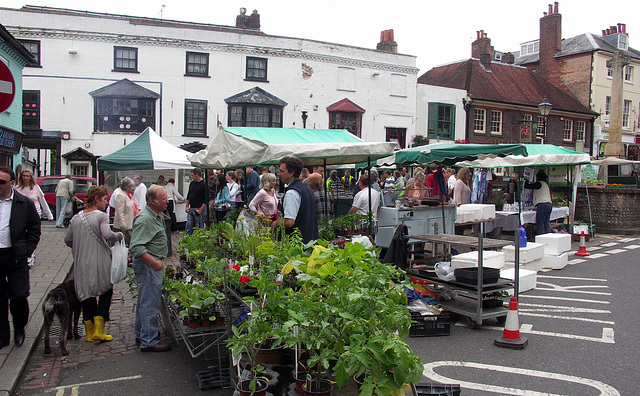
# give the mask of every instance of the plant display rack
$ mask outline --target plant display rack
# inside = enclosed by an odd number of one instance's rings
[[[437,277],[423,275],[417,269],[411,269],[407,271],[412,277],[430,282],[437,286],[455,292],[458,297],[454,300],[446,300],[441,302],[442,308],[467,317],[467,324],[470,329],[482,325],[484,319],[496,318],[501,322],[507,315],[507,307],[484,308],[482,301],[485,295],[513,288],[513,282],[499,278],[498,283],[483,284],[483,249],[490,249],[502,247],[512,244],[514,242],[492,239],[484,239],[484,223],[480,223],[480,230],[478,237],[444,234],[413,235],[411,238],[433,243],[433,255],[437,254],[437,244],[443,244],[448,251],[451,246],[461,246],[476,249],[478,253],[478,283],[474,285],[453,281],[445,281]]]

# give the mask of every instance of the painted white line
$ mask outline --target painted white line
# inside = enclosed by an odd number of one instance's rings
[[[570,290],[554,288],[544,288],[536,287],[535,291],[540,291],[561,292],[574,293],[587,294],[596,295],[611,296],[611,293],[601,292],[584,291],[580,290]]]
[[[621,242],[629,242],[637,240],[637,238],[624,238],[619,240]]]
[[[435,368],[448,366],[479,369],[526,376],[569,382],[588,386],[596,389],[600,391],[600,395],[607,396],[619,396],[620,394],[615,388],[601,382],[585,378],[550,372],[485,364],[469,362],[453,361],[438,361],[424,364],[423,375],[428,378],[436,382],[445,383],[459,383],[462,388],[471,389],[508,395],[523,395],[532,396],[555,395],[550,393],[545,393],[529,390],[463,381],[457,379],[445,377],[436,373]]]
[[[628,251],[625,249],[613,249],[606,252],[610,254],[615,254],[622,253]]]
[[[56,396],[64,396],[64,389],[60,389],[56,392]]]
[[[614,332],[612,328],[603,327],[602,334],[600,338],[578,335],[553,332],[539,331],[532,329],[533,325],[529,324],[522,324],[520,328],[520,332],[526,334],[549,336],[561,338],[571,339],[611,344],[615,344],[614,337]],[[503,332],[504,328],[495,326],[488,326],[482,325],[482,329],[488,329]]]
[[[640,248],[640,245],[635,244],[633,245],[624,246],[625,249],[631,249],[629,250]]]
[[[562,276],[542,275],[538,275],[537,278],[552,279],[566,279],[571,280],[588,281],[603,282],[607,282],[607,280],[606,279],[598,278],[593,278],[573,277]]]
[[[610,243],[606,243],[599,246],[607,247],[610,247],[615,246],[619,244],[618,242],[608,242]]]
[[[10,81],[0,80],[0,93],[5,94],[13,94],[14,84]]]
[[[615,322],[611,321],[583,318],[578,317],[562,316],[555,315],[539,314],[527,312],[520,312],[520,316],[538,317],[556,319],[569,320],[592,323],[606,324],[611,325],[615,325]]]
[[[93,381],[82,383],[75,384],[56,387],[51,390],[63,390],[67,388],[79,387],[82,386],[100,384],[114,382],[131,380],[138,379],[142,378],[142,375],[137,375],[133,376],[124,377],[109,379],[105,380]]]
[[[594,247],[589,247],[588,251],[589,250],[592,250],[593,251],[602,249],[602,246],[592,246]]]
[[[550,283],[542,282],[537,282],[537,286],[535,290],[538,291],[566,292],[571,293],[591,294],[596,295],[611,295],[611,293],[603,292],[592,291],[582,290],[585,289],[608,289],[608,286],[592,285],[565,286],[561,286]],[[546,287],[539,287],[541,286],[548,286]]]
[[[569,265],[573,265],[581,263],[586,261],[588,260],[582,259],[576,259],[578,258],[570,260],[568,262]]]
[[[606,257],[608,256],[608,253],[595,253],[597,254],[592,254],[589,256],[585,256],[589,259],[596,259]]]
[[[564,297],[542,296],[528,295],[522,294],[518,297],[521,298],[529,298],[540,299],[557,300],[562,301],[581,302],[585,303],[606,304],[610,304],[610,302],[608,301],[597,300],[585,299],[577,299]]]
[[[79,386],[74,386],[72,389],[71,396],[78,396]]]
[[[605,314],[609,314],[612,312],[608,310],[595,309],[591,308],[585,308],[566,306],[560,306],[539,304],[523,303],[519,305],[519,311],[526,310],[530,312],[549,312],[553,311],[560,312],[585,313]]]

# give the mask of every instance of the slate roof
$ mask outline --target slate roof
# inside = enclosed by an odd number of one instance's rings
[[[267,92],[261,88],[256,86],[238,94],[231,96],[223,100],[228,104],[235,103],[247,104],[248,103],[268,105],[287,106],[287,102]]]
[[[141,99],[150,98],[155,99],[160,97],[160,95],[131,81],[127,79],[124,79],[90,92],[88,93],[94,97],[124,97]]]
[[[610,43],[603,37],[589,33],[585,33],[566,39],[562,39],[562,49],[553,56],[556,58],[584,53],[588,53],[598,51],[610,52],[612,54],[618,50],[617,46]],[[522,56],[520,56],[519,51],[514,53],[516,59],[514,63],[521,65],[538,62],[539,58],[539,53]],[[623,50],[623,52],[632,58],[640,59],[640,51],[629,47],[629,50]]]
[[[552,104],[554,110],[561,110],[596,115],[576,99],[551,84],[535,73],[522,66],[491,62],[490,71],[485,69],[476,58],[433,68],[418,78],[418,83],[422,84],[466,90],[472,99],[536,107],[546,96],[548,101]]]

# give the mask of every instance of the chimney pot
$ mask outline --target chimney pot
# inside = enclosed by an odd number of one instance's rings
[[[392,29],[389,30],[390,34],[389,33],[390,37],[390,41],[395,41],[394,38],[394,30]]]
[[[381,31],[380,34],[380,42],[383,42],[384,31]]]
[[[558,7],[559,3],[557,1],[555,2],[554,3],[554,13],[558,14],[556,13],[560,12],[558,11]]]
[[[626,24],[621,24],[621,31],[622,33],[626,33]]]
[[[547,16],[548,15],[547,12],[543,12],[543,16]]]
[[[550,3],[548,6],[548,13],[549,15],[553,14],[553,7]]]

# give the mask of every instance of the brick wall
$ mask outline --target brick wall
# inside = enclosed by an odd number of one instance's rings
[[[585,187],[580,187],[577,192],[575,218],[576,222],[579,221],[589,223],[590,216],[589,211],[589,203],[590,203],[592,223],[596,225],[596,232],[618,234],[640,234],[640,190],[634,189],[588,188],[588,198]]]

